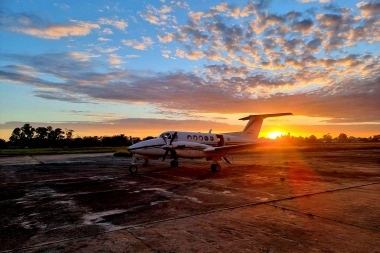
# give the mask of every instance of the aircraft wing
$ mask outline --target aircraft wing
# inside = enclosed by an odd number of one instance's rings
[[[250,149],[260,146],[262,146],[271,143],[270,141],[261,141],[263,142],[258,142],[245,144],[235,145],[228,146],[214,147],[207,148],[203,150],[206,153],[211,155],[209,156],[225,156],[225,155]]]

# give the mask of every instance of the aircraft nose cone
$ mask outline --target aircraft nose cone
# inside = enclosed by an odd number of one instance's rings
[[[128,152],[133,153],[133,149],[136,147],[134,143],[133,145],[127,147]]]

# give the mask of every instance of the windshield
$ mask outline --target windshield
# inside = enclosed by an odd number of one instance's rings
[[[172,138],[172,134],[169,132],[165,132],[161,134],[160,137],[166,139],[171,140]],[[175,139],[176,141],[178,138],[178,134]]]

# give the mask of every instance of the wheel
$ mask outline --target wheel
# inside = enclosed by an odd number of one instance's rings
[[[129,171],[131,175],[136,175],[138,170],[138,167],[136,165],[132,165],[129,167]]]
[[[211,167],[211,171],[214,172],[219,172],[221,170],[221,166],[218,164],[212,164]]]
[[[176,160],[172,160],[171,163],[171,167],[173,168],[178,167],[178,161]]]

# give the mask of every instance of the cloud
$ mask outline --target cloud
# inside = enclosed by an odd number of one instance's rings
[[[104,28],[102,31],[103,34],[109,34],[107,35],[112,34],[113,34],[112,30],[109,28]]]
[[[91,54],[86,52],[71,52],[67,54],[69,55],[73,58],[78,61],[89,61],[90,59],[91,58],[95,57],[99,57],[100,55]]]
[[[126,116],[122,114],[108,113],[96,113],[89,111],[68,110],[63,110],[62,113],[69,115],[79,116],[82,117],[86,117],[100,120],[102,121],[112,119],[112,120],[117,119],[121,119]]]
[[[310,33],[312,30],[313,26],[313,22],[311,20],[305,19],[299,22],[295,22],[292,24],[292,28],[294,31],[301,32],[303,34],[310,34]]]
[[[191,65],[197,66],[193,72],[179,71],[157,72],[140,69],[114,69],[110,72],[97,72],[91,61],[92,55],[80,52],[34,55],[4,54],[0,56],[8,65],[1,66],[0,78],[5,81],[33,86],[36,91],[35,95],[43,98],[78,102],[95,101],[108,101],[133,104],[147,104],[163,110],[228,113],[276,112],[280,108],[285,111],[291,111],[295,114],[328,118],[329,122],[379,122],[379,95],[380,57],[379,52],[375,50],[380,40],[380,23],[376,17],[376,5],[370,12],[368,3],[359,3],[356,9],[342,8],[333,4],[326,5],[308,12],[271,13],[266,7],[270,2],[262,1],[257,3],[250,2],[243,6],[235,6],[223,3],[201,12],[189,12],[188,21],[175,27],[168,25],[159,31],[158,41],[167,44],[159,49],[166,61],[181,58],[181,61],[192,60]],[[155,41],[150,37],[143,37],[139,40],[125,39],[121,41],[124,45],[140,50],[152,49]],[[171,5],[164,8],[146,7],[157,20],[158,24],[169,21],[164,16],[170,14],[175,6]],[[40,22],[37,17],[21,15],[18,22],[29,26]],[[116,65],[120,64],[122,58],[112,53],[108,59],[109,63]],[[97,51],[111,53],[119,47],[109,47]]]
[[[141,56],[139,55],[126,55],[126,58],[138,58]]]
[[[171,51],[169,50],[162,50],[161,53],[162,51],[162,56],[166,58],[169,58]]]
[[[153,40],[149,37],[142,37],[142,42],[138,42],[137,40],[121,40],[121,41],[124,45],[132,47],[139,50],[144,50],[148,47],[152,46],[154,44]]]
[[[30,14],[20,13],[15,14],[11,13],[12,14],[4,14],[1,20],[0,28],[19,33],[27,34],[33,36],[45,39],[59,39],[63,37],[74,36],[84,36],[90,34],[92,30],[101,28],[98,24],[89,22],[74,20],[70,20],[69,24],[59,24],[51,23],[47,22],[36,16]]]
[[[70,8],[70,6],[65,4],[55,3],[54,2],[54,6],[56,6],[62,9],[66,9]]]
[[[103,37],[99,37],[98,40],[101,41],[105,42],[106,41],[110,41],[113,39],[108,39]]]
[[[375,16],[380,14],[380,3],[376,2],[360,2],[355,5],[361,10],[361,14],[365,17],[368,17]]]
[[[9,27],[9,30],[34,36],[46,39],[60,39],[61,37],[74,36],[81,36],[88,35],[92,29],[97,29],[101,28],[96,24],[83,22],[72,21],[73,25],[53,25],[46,27],[41,28],[33,27]]]
[[[102,53],[109,53],[114,52],[120,49],[120,47],[112,47],[102,48],[98,46],[97,45],[94,49],[99,52]]]
[[[160,35],[157,36],[158,38],[161,43],[167,43],[172,41],[174,37],[174,34],[172,33],[168,33],[164,36]]]
[[[122,63],[122,61],[121,61],[119,56],[115,54],[111,54],[108,59],[108,62],[113,65],[118,65]]]
[[[178,72],[166,73],[140,73],[132,70],[116,71],[102,74],[91,71],[91,65],[84,61],[63,55],[56,60],[46,62],[47,59],[57,58],[57,55],[26,56],[16,55],[1,55],[8,60],[16,58],[24,63],[23,66],[33,63],[34,73],[22,72],[14,66],[1,67],[0,80],[27,84],[36,88],[35,95],[41,98],[75,102],[82,102],[110,101],[128,103],[145,103],[153,105],[164,110],[172,110],[202,112],[211,112],[227,114],[232,113],[251,113],[256,110],[263,112],[277,112],[279,107],[284,111],[290,111],[298,115],[302,115],[331,118],[343,122],[380,122],[380,102],[378,98],[380,91],[378,74],[380,63],[371,66],[366,75],[366,79],[357,80],[355,70],[367,66],[369,62],[373,62],[373,58],[364,59],[352,56],[343,58],[333,61],[327,60],[314,62],[316,66],[322,66],[326,68],[343,66],[348,69],[344,78],[337,82],[327,81],[329,77],[323,70],[315,71],[298,70],[298,74],[293,77],[284,75],[277,78],[261,74],[254,74],[246,67],[234,67],[226,65],[222,67],[218,65],[210,66],[208,75],[204,77],[191,73]],[[45,80],[36,73],[51,74],[63,81]],[[320,87],[305,91],[297,90],[317,83],[321,83]],[[301,63],[290,58],[287,62],[296,66]],[[114,64],[120,63],[118,57],[114,56]],[[195,104],[189,97],[196,98]],[[167,97],[171,98],[169,104]]]
[[[160,10],[151,5],[148,5],[145,10],[139,13],[141,18],[142,18],[152,24],[157,25],[165,25],[169,23],[176,23],[176,20],[174,16],[169,15],[169,14],[172,10],[171,8],[165,5],[162,6]]]
[[[115,20],[104,18],[100,18],[98,22],[102,25],[110,25],[115,27],[123,31],[128,27],[128,23],[125,21],[121,19],[122,20]]]

